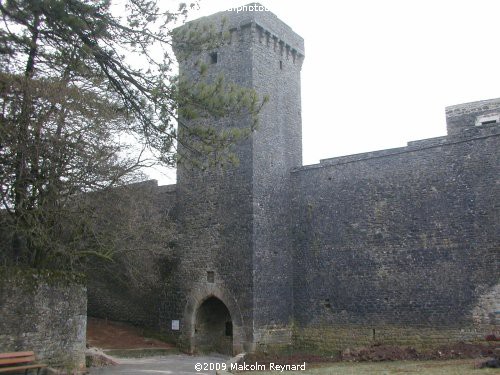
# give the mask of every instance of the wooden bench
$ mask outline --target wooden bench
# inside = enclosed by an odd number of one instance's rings
[[[45,364],[34,363],[36,358],[33,351],[26,351],[26,352],[22,352],[0,353],[0,373],[10,373],[23,372],[23,370],[25,374],[28,374],[30,370],[36,369],[38,375],[40,369],[47,367]]]

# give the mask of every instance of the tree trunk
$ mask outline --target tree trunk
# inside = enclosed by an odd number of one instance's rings
[[[40,20],[39,13],[35,13],[31,30],[31,35],[30,48],[24,76],[21,111],[18,123],[18,137],[16,155],[16,172],[14,188],[14,193],[15,197],[14,204],[14,209],[17,223],[26,223],[28,206],[28,192],[30,181],[28,162],[27,162],[29,150],[29,131],[32,112],[32,103],[30,82],[34,74],[36,57],[38,52],[37,47]],[[24,233],[18,231],[14,234],[13,243],[13,250],[16,261],[30,257],[29,250],[29,240]]]

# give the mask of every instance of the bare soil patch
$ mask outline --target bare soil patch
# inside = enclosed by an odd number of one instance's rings
[[[174,349],[175,345],[153,338],[149,338],[147,334],[143,329],[127,324],[89,317],[87,323],[87,346],[96,347],[103,349],[136,349],[155,348]]]
[[[474,344],[461,342],[453,345],[442,346],[434,350],[422,351],[418,351],[414,348],[410,347],[401,347],[378,345],[354,349],[347,349],[342,352],[341,359],[347,361],[386,361],[409,360],[433,360],[464,359],[470,358],[493,357],[495,354],[495,349],[500,347],[500,344],[494,342],[485,344]]]
[[[327,362],[333,363],[342,361],[351,362],[358,362],[401,361],[424,360],[441,360],[464,359],[493,358],[499,355],[500,342],[490,342],[483,344],[474,344],[461,342],[453,345],[443,346],[433,350],[419,351],[411,347],[388,346],[375,344],[371,346],[358,348],[347,349],[340,353],[335,353],[331,355],[317,355],[305,353],[281,354],[265,354],[261,353],[249,355],[246,360],[248,362],[255,362],[266,365],[270,363],[275,363],[285,365],[290,365],[305,362],[309,364],[319,364]]]

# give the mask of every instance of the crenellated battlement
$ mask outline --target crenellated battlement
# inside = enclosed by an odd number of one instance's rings
[[[303,38],[298,35],[287,25],[277,18],[278,17],[269,11],[253,11],[247,9],[266,9],[258,3],[254,3],[243,7],[244,11],[230,10],[217,13],[213,15],[201,18],[195,21],[189,22],[180,28],[191,27],[194,25],[205,25],[214,27],[220,30],[220,35],[227,34],[227,38],[223,38],[222,45],[242,46],[249,41],[256,44],[267,47],[279,57],[288,61],[301,67],[304,57],[304,43]]]
[[[251,25],[255,27],[255,41],[270,48],[282,58],[286,58],[287,60],[291,60],[294,64],[298,64],[301,66],[304,58],[303,47],[301,52],[289,44],[284,40],[280,39],[279,36],[272,34],[272,32],[266,29],[258,23]]]
[[[254,43],[267,47],[271,51],[275,53],[279,58],[289,60],[294,64],[301,66],[304,58],[303,46],[301,51],[281,38],[277,35],[257,22],[252,21],[247,24],[241,25],[237,28],[233,28],[229,29],[229,37],[227,41],[228,44],[238,44],[250,39]]]

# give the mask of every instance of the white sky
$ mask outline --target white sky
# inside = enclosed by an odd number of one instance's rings
[[[343,0],[321,1],[261,0],[260,2],[305,39],[305,59],[302,70],[303,165],[317,163],[320,159],[368,151],[404,146],[407,141],[440,136],[446,134],[444,106],[500,97],[500,0]],[[252,2],[249,0],[200,0],[200,9],[191,13],[189,20]],[[175,183],[176,180],[155,176],[162,184]]]

